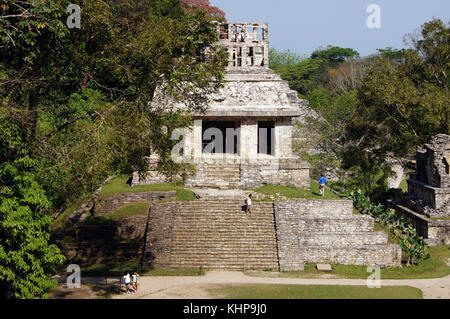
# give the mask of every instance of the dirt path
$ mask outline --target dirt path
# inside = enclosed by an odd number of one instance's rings
[[[255,277],[247,276],[243,273],[239,272],[224,272],[212,271],[201,277],[140,277],[140,288],[138,294],[123,294],[114,296],[113,298],[120,299],[182,299],[211,299],[221,297],[210,294],[209,289],[224,284],[287,284],[310,285],[366,285],[366,280],[356,279],[308,279]],[[450,299],[450,276],[442,278],[430,279],[381,280],[381,286],[411,286],[421,289],[425,299]]]

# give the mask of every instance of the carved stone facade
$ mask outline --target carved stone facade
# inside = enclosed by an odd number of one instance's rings
[[[431,143],[417,149],[416,158],[416,173],[408,181],[408,195],[406,199],[394,202],[393,206],[398,213],[408,217],[415,227],[418,233],[425,238],[430,245],[450,244],[450,221],[446,218],[450,217],[450,174],[449,170],[450,158],[450,135],[439,134],[432,139]]]
[[[407,204],[408,207],[428,217],[450,217],[450,173],[449,169],[450,161],[450,135],[440,134],[435,136],[430,144],[426,144],[423,148],[418,148],[416,156],[416,173],[414,177],[408,180],[408,190],[409,200]]]
[[[263,23],[225,23],[218,25],[219,41],[229,52],[229,63],[225,77],[225,86],[210,98],[210,102],[206,112],[194,114],[194,127],[185,131],[182,151],[184,160],[194,164],[197,168],[197,174],[188,178],[187,185],[198,187],[243,188],[256,188],[266,184],[278,184],[306,188],[310,188],[309,165],[293,154],[293,140],[299,138],[295,125],[299,120],[312,112],[308,106],[307,101],[299,99],[296,91],[291,90],[287,82],[269,68],[269,58],[268,25]],[[132,185],[139,185],[155,182],[155,174],[150,174],[146,181],[135,174]]]

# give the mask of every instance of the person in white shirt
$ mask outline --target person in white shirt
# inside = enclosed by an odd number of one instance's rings
[[[130,291],[130,290],[132,291],[133,289],[131,285],[131,281],[130,274],[128,273],[126,273],[123,277],[126,290],[127,295]]]
[[[135,292],[137,293],[138,289],[138,276],[139,276],[137,272],[134,272],[132,276],[132,284]]]
[[[248,212],[250,215],[251,213],[252,200],[252,196],[250,193],[247,199],[246,197],[245,203],[246,205],[246,213]]]

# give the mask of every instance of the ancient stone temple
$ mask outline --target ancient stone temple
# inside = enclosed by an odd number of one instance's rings
[[[440,134],[434,137],[431,142],[423,147],[418,147],[416,155],[416,170],[415,175],[408,180],[408,195],[406,199],[394,203],[397,211],[408,217],[416,227],[418,233],[426,238],[431,245],[440,244],[449,244],[450,242],[450,213],[450,174],[449,170],[450,158],[450,135]]]
[[[277,184],[306,188],[310,187],[309,165],[293,154],[293,142],[298,136],[295,124],[311,111],[307,105],[307,101],[299,99],[296,92],[290,89],[287,82],[269,68],[269,56],[268,25],[263,23],[227,23],[218,25],[219,42],[228,50],[229,62],[225,77],[225,85],[218,93],[210,97],[210,103],[206,112],[195,114],[193,128],[188,131],[184,139],[183,152],[197,168],[196,174],[187,179],[186,185],[196,187],[245,188],[257,188],[264,184]],[[136,185],[161,182],[161,177],[151,173],[143,181],[136,173],[132,183]]]
[[[410,202],[415,200],[420,205],[416,205],[415,209],[429,217],[450,217],[450,174],[449,170],[450,160],[450,135],[440,134],[435,136],[430,144],[426,144],[423,148],[418,148],[416,156],[416,173],[414,177],[408,180],[408,193],[411,198]]]

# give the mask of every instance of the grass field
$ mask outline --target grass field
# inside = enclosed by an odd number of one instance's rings
[[[253,191],[267,195],[280,195],[292,199],[300,198],[307,199],[344,199],[330,191],[326,189],[324,197],[320,196],[319,185],[311,180],[311,189],[309,190],[301,189],[293,187],[274,185],[266,185]]]
[[[443,246],[431,247],[430,252],[431,257],[429,259],[422,261],[419,265],[408,267],[402,267],[381,269],[381,279],[420,279],[441,278],[450,275],[450,267],[446,265],[446,261],[450,256],[450,246]],[[362,279],[366,279],[370,275],[367,272],[367,267],[359,266],[332,265],[333,270],[326,273],[330,275],[335,275],[336,278]],[[277,277],[300,278],[313,278],[325,274],[316,269],[315,264],[305,264],[305,271],[285,272],[279,273]],[[253,276],[252,272],[247,272],[248,275]]]
[[[211,293],[222,298],[239,299],[423,299],[422,293],[419,289],[407,286],[398,286],[375,288],[371,289],[365,286],[339,286],[317,285],[289,285],[267,284],[260,284],[240,285],[228,285],[210,289]]]
[[[134,216],[139,215],[148,215],[151,202],[143,202],[141,203],[135,203],[128,205],[124,206],[120,208],[114,212],[105,216],[106,218],[111,219],[118,219],[118,218]]]
[[[186,201],[195,200],[195,197],[192,191],[186,189],[181,185],[173,183],[157,184],[138,186],[132,187],[128,184],[129,176],[122,175],[114,178],[108,184],[104,186],[100,194],[100,198],[106,198],[112,195],[120,193],[142,192],[155,191],[177,191],[177,200],[182,201]]]

